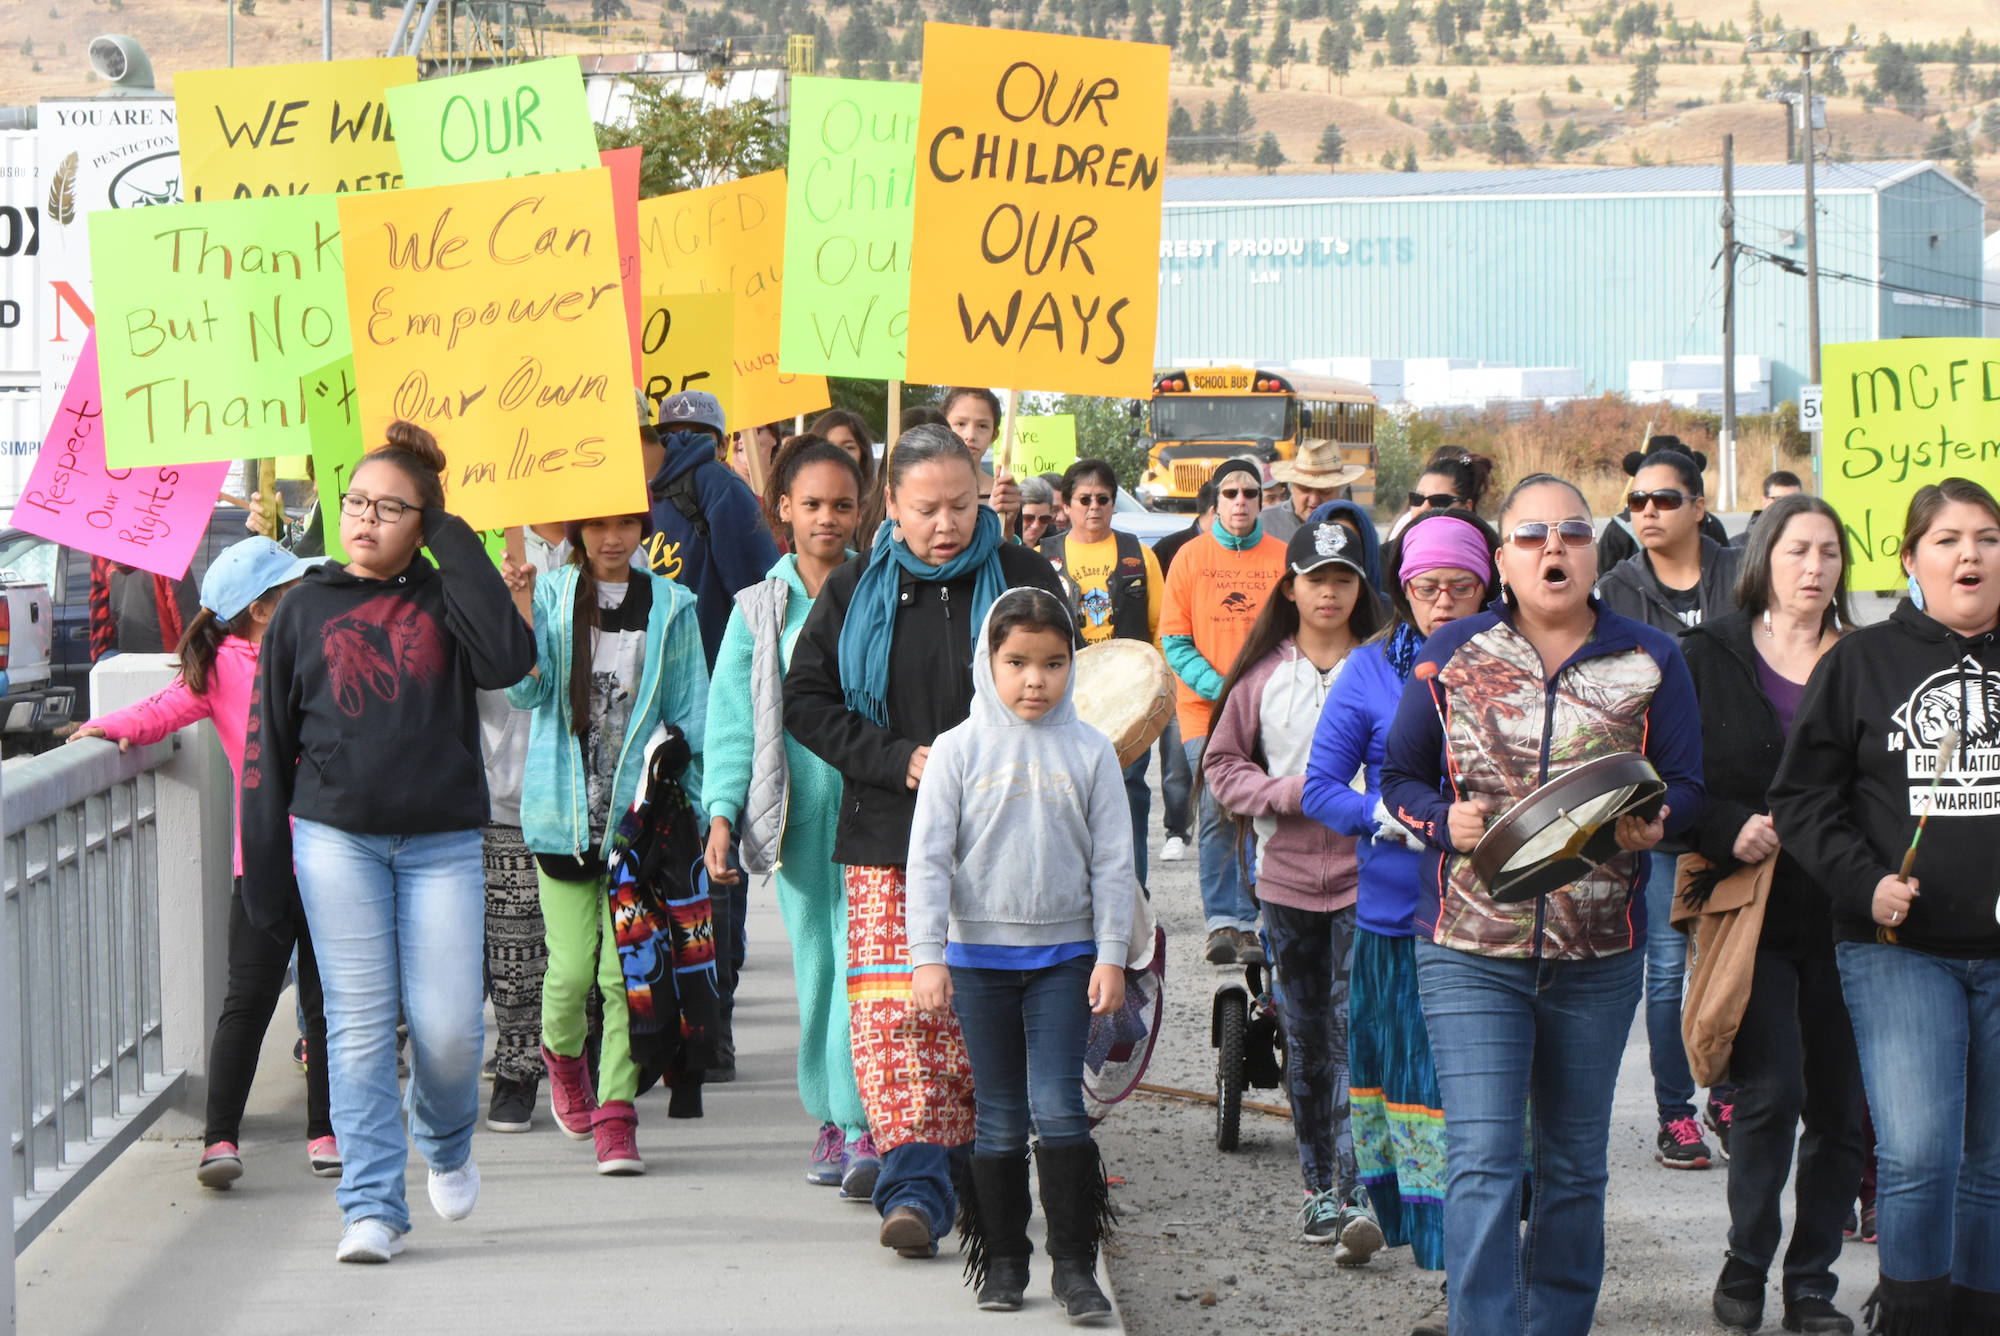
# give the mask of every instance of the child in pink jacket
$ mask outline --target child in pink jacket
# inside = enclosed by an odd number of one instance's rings
[[[212,564],[201,584],[201,608],[176,647],[181,672],[169,686],[136,705],[87,721],[69,741],[102,738],[117,742],[122,752],[134,743],[148,746],[201,719],[212,721],[237,782],[233,791],[240,811],[240,786],[261,640],[282,594],[314,561],[295,558],[269,539],[257,536],[231,546]],[[331,1123],[320,983],[303,912],[277,937],[250,924],[243,907],[240,827],[232,820],[236,880],[229,921],[227,991],[211,1046],[204,1146],[196,1177],[205,1187],[224,1188],[241,1176],[240,1126],[263,1040],[296,945],[298,994],[305,1018],[309,1164],[316,1175],[337,1178],[343,1166]]]

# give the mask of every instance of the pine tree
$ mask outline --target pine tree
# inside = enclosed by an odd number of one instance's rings
[[[1181,34],[1183,14],[1181,0],[1163,0],[1161,7],[1161,26],[1159,34],[1159,41],[1170,48],[1178,46],[1181,40]]]
[[[1191,65],[1200,62],[1203,50],[1199,25],[1191,22],[1185,29],[1181,45],[1181,54],[1184,61]]]
[[[1213,59],[1219,60],[1227,58],[1229,51],[1229,43],[1225,30],[1219,26],[1215,29],[1210,49],[1210,54]]]
[[[1627,104],[1643,117],[1659,90],[1659,69],[1661,61],[1661,51],[1657,44],[1647,52],[1639,56],[1634,65],[1628,86]]]
[[[1200,146],[1199,160],[1205,163],[1212,162],[1221,154],[1222,128],[1216,105],[1212,99],[1204,102],[1199,122],[1198,141]]]
[[[1260,139],[1255,153],[1254,166],[1270,175],[1287,160],[1280,147],[1273,133],[1267,131]]]
[[[1256,122],[1241,84],[1232,88],[1221,112],[1221,131],[1228,141],[1228,156],[1230,161],[1239,161],[1249,157],[1252,150],[1248,135]]]
[[[1527,162],[1533,159],[1533,149],[1519,130],[1511,99],[1502,99],[1494,107],[1491,114],[1489,156],[1496,162],[1503,164],[1516,161]]]
[[[1437,45],[1440,63],[1444,58],[1446,52],[1458,41],[1458,30],[1455,10],[1447,3],[1437,3],[1433,10],[1430,26],[1430,33]]]
[[[1396,65],[1412,65],[1418,63],[1419,55],[1410,30],[1410,23],[1407,11],[1400,8],[1388,18],[1386,30],[1389,63]]]
[[[1176,100],[1172,103],[1168,124],[1167,152],[1170,160],[1177,163],[1184,163],[1196,160],[1196,147],[1191,141],[1195,133],[1195,122],[1186,107]]]
[[[1239,32],[1231,46],[1230,53],[1232,78],[1239,84],[1247,82],[1252,78],[1252,55],[1247,35]]]
[[[1290,19],[1281,13],[1277,18],[1273,28],[1273,36],[1265,54],[1265,65],[1278,73],[1280,87],[1284,87],[1284,69],[1293,55],[1290,31]]]
[[[1414,173],[1419,171],[1418,159],[1413,145],[1406,144],[1401,164],[1400,170],[1405,173]]]
[[[1450,134],[1442,124],[1434,123],[1429,130],[1428,141],[1428,149],[1434,158],[1448,158],[1455,154],[1455,145]]]
[[[1337,165],[1341,160],[1344,149],[1344,142],[1336,124],[1329,122],[1326,126],[1313,161],[1330,167]]]

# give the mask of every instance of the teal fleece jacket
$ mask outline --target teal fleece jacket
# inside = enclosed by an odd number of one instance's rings
[[[567,686],[575,647],[574,604],[580,569],[572,563],[536,581],[533,635],[538,672],[506,690],[510,703],[533,712],[521,808],[521,824],[525,841],[532,852],[585,858],[589,824],[581,742],[573,733]],[[614,775],[612,804],[599,857],[607,855],[621,815],[635,801],[643,778],[647,744],[658,725],[679,727],[687,739],[692,759],[679,780],[700,814],[708,678],[693,594],[681,585],[634,564],[631,578],[652,580],[652,603],[648,621],[643,672]]]

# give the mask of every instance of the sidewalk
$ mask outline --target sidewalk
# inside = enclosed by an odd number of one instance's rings
[[[341,1266],[332,1260],[339,1229],[332,1182],[310,1176],[303,1151],[304,1089],[292,1063],[289,994],[268,1037],[244,1132],[245,1178],[221,1194],[195,1184],[198,1139],[143,1142],[132,1149],[17,1260],[18,1330],[39,1335],[382,1333],[577,1336],[637,1328],[708,1332],[919,1333],[932,1336],[983,1320],[962,1282],[954,1240],[931,1262],[904,1261],[877,1246],[875,1211],[804,1183],[804,1163],[816,1130],[798,1103],[794,1071],[797,1033],[789,950],[767,883],[752,885],[751,952],[736,1011],[739,1081],[707,1090],[705,1119],[669,1122],[661,1090],[640,1099],[639,1143],[650,1170],[642,1179],[598,1178],[588,1143],[569,1142],[552,1126],[545,1089],[530,1134],[477,1133],[473,1147],[484,1181],[476,1213],[453,1225],[429,1210],[423,1164],[412,1154],[408,1190],[415,1223],[405,1253],[387,1266]],[[1048,1295],[1047,1264],[1038,1240],[1028,1309],[992,1322],[1014,1333],[1068,1329]]]

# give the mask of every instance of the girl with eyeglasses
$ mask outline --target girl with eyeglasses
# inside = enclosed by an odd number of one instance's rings
[[[359,465],[341,502],[341,539],[350,561],[316,566],[278,608],[263,641],[241,788],[245,913],[267,931],[282,927],[297,893],[309,922],[324,992],[332,1120],[345,1163],[337,1200],[345,1220],[337,1261],[385,1262],[400,1251],[410,1220],[403,1187],[407,1151],[397,1076],[396,1031],[400,1012],[414,1040],[408,1130],[429,1165],[429,1198],[441,1218],[462,1220],[476,1205],[480,1179],[469,1145],[478,1114],[483,1030],[482,925],[485,899],[481,828],[490,816],[474,692],[510,686],[535,667],[535,647],[477,534],[444,508],[444,455],[429,431],[399,420]]]
[[[1671,639],[1592,600],[1594,526],[1582,494],[1566,480],[1539,473],[1518,483],[1501,508],[1503,605],[1454,620],[1435,632],[1418,651],[1387,740],[1380,791],[1388,813],[1427,844],[1415,914],[1417,980],[1443,1098],[1448,1135],[1444,1239],[1454,1329],[1489,1336],[1581,1336],[1590,1330],[1602,1278],[1609,1122],[1619,1062],[1640,987],[1645,918],[1634,910],[1649,871],[1641,855],[1694,821],[1702,802],[1700,727],[1688,670]],[[1663,806],[1651,819],[1628,814],[1615,827],[1620,854],[1577,881],[1534,901],[1495,901],[1469,858],[1488,826],[1534,790],[1592,760],[1643,751],[1668,787]],[[1530,1101],[1534,1108],[1532,1152],[1523,1154]],[[1534,1208],[1523,1228],[1524,1168]]]

